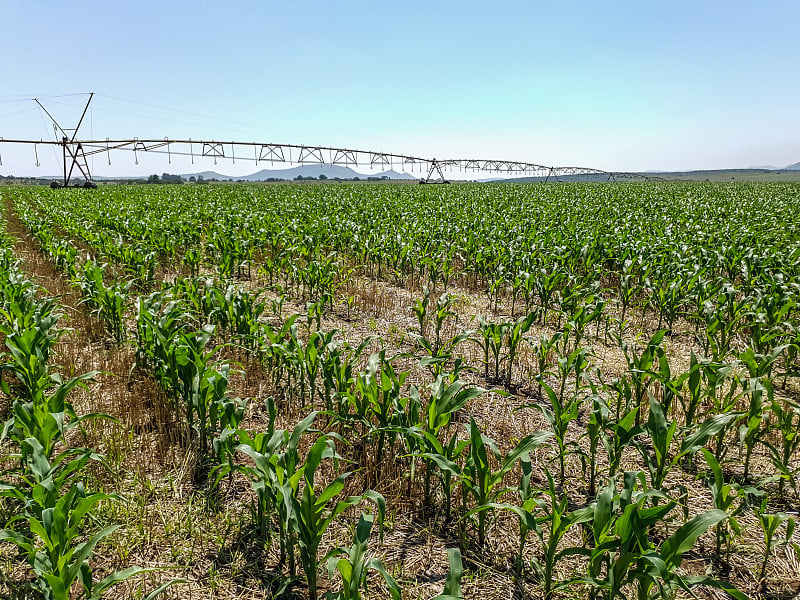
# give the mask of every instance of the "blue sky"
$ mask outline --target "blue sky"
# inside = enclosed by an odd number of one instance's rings
[[[132,2],[0,0],[0,55],[3,61],[0,95],[0,138],[52,138],[52,130],[36,105],[19,99],[38,97],[65,124],[77,120],[85,97],[61,95],[92,91],[97,94],[82,133],[96,137],[185,137],[341,146],[434,157],[494,158],[618,170],[663,170],[785,165],[800,161],[800,2],[577,1],[553,2],[264,2],[140,1]],[[40,167],[35,167],[32,148],[0,144],[1,174],[51,175],[59,169],[53,150],[39,148]],[[156,157],[141,157],[139,166],[128,153],[94,161],[96,174],[127,174],[180,170]],[[234,175],[256,170],[240,161],[235,165],[199,165]]]

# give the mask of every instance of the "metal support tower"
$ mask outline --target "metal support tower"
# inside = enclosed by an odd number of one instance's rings
[[[76,166],[87,183],[92,181],[88,163],[82,142],[76,140],[78,131],[85,117],[94,94],[90,93],[86,104],[76,127],[71,129],[64,129],[38,99],[34,99],[37,103],[53,122],[54,131],[57,137],[60,130],[61,134],[61,139],[59,143],[62,147],[63,161],[63,187],[68,186],[74,170]],[[66,131],[72,131],[71,137]]]

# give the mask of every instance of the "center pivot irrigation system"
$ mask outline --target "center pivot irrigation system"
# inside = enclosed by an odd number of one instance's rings
[[[544,181],[557,180],[563,176],[584,176],[608,181],[617,180],[643,180],[655,178],[636,173],[614,172],[582,167],[557,167],[518,161],[483,159],[447,159],[425,158],[395,153],[306,145],[252,142],[180,139],[132,139],[78,140],[77,135],[94,96],[91,92],[76,127],[64,129],[38,99],[33,99],[52,121],[56,141],[0,138],[0,143],[26,144],[33,145],[38,167],[38,146],[61,146],[63,156],[63,180],[52,182],[51,187],[68,187],[77,170],[84,179],[83,187],[95,188],[87,157],[106,154],[110,165],[112,151],[124,150],[133,152],[136,165],[139,152],[167,155],[170,160],[172,156],[190,157],[193,165],[195,159],[213,159],[215,165],[220,160],[251,161],[256,163],[314,165],[366,166],[370,168],[393,169],[397,167],[404,171],[418,171],[421,175],[420,183],[449,183],[444,172],[481,173],[492,173],[504,175],[519,175],[540,178]]]

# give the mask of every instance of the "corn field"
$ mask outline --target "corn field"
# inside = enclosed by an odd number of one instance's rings
[[[793,184],[613,184],[303,185],[201,185],[76,189],[2,188],[0,208],[0,596],[12,598],[292,598],[324,599],[579,598],[614,600],[688,597],[791,598],[800,593],[800,359],[800,186]]]

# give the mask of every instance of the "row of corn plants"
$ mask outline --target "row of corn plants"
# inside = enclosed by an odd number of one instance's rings
[[[114,533],[119,526],[114,524],[98,530],[89,516],[102,503],[122,500],[116,495],[87,490],[86,468],[90,462],[104,466],[104,457],[91,448],[75,446],[69,439],[71,432],[79,432],[85,421],[111,418],[106,415],[94,413],[77,414],[69,399],[70,392],[92,380],[97,373],[90,372],[64,380],[52,363],[53,347],[64,331],[57,326],[62,315],[56,299],[42,296],[41,291],[21,270],[11,248],[12,240],[3,236],[0,254],[0,333],[3,337],[5,349],[0,356],[0,387],[11,403],[0,437],[4,452],[4,467],[0,474],[0,501],[3,507],[0,540],[16,547],[20,558],[27,562],[34,578],[27,585],[41,597],[55,600],[77,598],[100,599],[116,584],[147,570],[132,566],[96,580],[91,563],[97,546]],[[152,599],[171,584],[166,584],[148,595]]]

